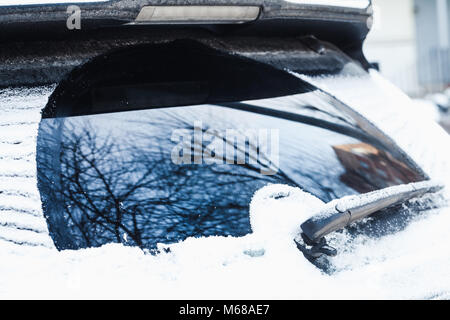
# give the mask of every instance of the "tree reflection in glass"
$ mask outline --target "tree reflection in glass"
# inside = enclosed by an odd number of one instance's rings
[[[337,156],[333,146],[360,143],[356,139],[322,128],[254,113],[215,106],[197,106],[135,111],[99,115],[44,119],[41,124],[38,141],[38,162],[39,186],[51,235],[59,249],[95,247],[113,242],[153,249],[157,243],[173,243],[189,237],[220,235],[242,236],[250,232],[249,215],[249,203],[255,191],[270,183],[289,184],[310,192],[324,201],[329,201],[346,195],[358,193],[348,182],[339,178],[348,170]],[[248,137],[248,130],[275,129],[279,131],[278,155],[272,154],[264,141],[250,138],[242,144],[225,134],[230,128],[239,135]],[[189,163],[177,163],[173,161],[174,152],[181,142],[173,140],[174,132],[187,132],[187,143],[191,152]],[[201,120],[200,134],[204,139],[195,139],[195,124]],[[204,158],[205,152],[213,155],[213,161]],[[230,147],[233,151],[231,162],[227,153]],[[373,190],[380,187],[373,184]]]

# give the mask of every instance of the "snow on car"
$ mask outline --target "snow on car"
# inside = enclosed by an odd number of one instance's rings
[[[285,38],[279,34],[299,30],[295,27],[279,25],[277,37],[268,39],[252,36],[229,36],[225,41],[197,31],[187,36],[184,30],[166,34],[163,42],[138,32],[132,35],[110,34],[97,42],[81,37],[69,41],[62,39],[25,44],[16,42],[8,48],[1,68],[16,77],[0,77],[0,83],[11,85],[0,92],[0,296],[10,298],[294,298],[414,298],[441,299],[450,297],[449,255],[446,246],[450,221],[447,184],[450,178],[449,135],[430,117],[424,118],[410,99],[369,67],[355,43],[354,33],[344,35],[333,45],[313,37]],[[370,27],[371,9],[355,0],[354,5],[341,11],[334,1],[321,8],[357,30],[359,45]],[[325,1],[308,1],[307,6],[290,4],[278,11],[267,2],[266,12],[253,23],[256,31],[272,18],[295,12],[301,27],[304,13]],[[49,44],[53,49],[31,63],[25,49],[31,44],[41,53]],[[227,133],[249,132],[244,149]],[[303,226],[307,221],[322,229],[319,240]],[[252,149],[254,133],[273,136]],[[330,213],[333,219],[340,214],[347,220],[336,225],[321,217]],[[96,5],[85,5],[94,22],[98,20]],[[11,7],[17,18],[29,9]],[[336,23],[325,16],[317,17],[330,26]],[[324,33],[320,37],[332,42],[334,33]],[[216,165],[221,158],[236,165]],[[356,223],[349,225],[356,211],[360,213]],[[231,145],[233,157],[227,157],[226,148]],[[63,16],[55,8],[55,22]],[[373,208],[384,209],[372,216]],[[187,158],[180,155],[192,151]],[[274,141],[276,148],[267,148]]]

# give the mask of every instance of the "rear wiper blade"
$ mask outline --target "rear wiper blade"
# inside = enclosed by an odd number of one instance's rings
[[[316,214],[301,225],[301,238],[303,242],[313,248],[306,250],[303,246],[300,248],[304,254],[309,254],[311,258],[317,258],[324,254],[331,255],[335,255],[335,250],[327,246],[324,237],[333,232],[344,228],[355,222],[363,219],[378,211],[404,203],[414,198],[422,196],[429,193],[435,193],[445,188],[441,185],[432,181],[424,181],[403,185],[395,186],[360,195],[346,197],[332,201],[327,204]],[[296,239],[298,247],[300,244]]]

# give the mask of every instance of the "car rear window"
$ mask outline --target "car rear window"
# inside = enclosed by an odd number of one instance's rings
[[[40,125],[37,159],[39,176],[39,186],[50,231],[58,249],[96,247],[112,241],[152,249],[159,243],[172,243],[191,237],[218,235],[241,236],[250,233],[249,204],[256,190],[269,184],[285,184],[301,188],[326,202],[348,195],[363,193],[396,185],[424,180],[424,176],[400,156],[399,152],[363,129],[358,120],[341,110],[332,98],[318,91],[285,96],[220,104],[206,104],[43,119]]]

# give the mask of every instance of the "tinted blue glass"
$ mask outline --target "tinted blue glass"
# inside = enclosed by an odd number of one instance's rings
[[[357,137],[359,132],[363,138],[364,133],[351,118],[338,111],[330,102],[315,93],[247,102],[247,106],[252,112],[214,105],[205,105],[134,111],[75,117],[45,119],[41,122],[38,143],[39,185],[51,234],[59,249],[99,246],[113,241],[153,249],[157,243],[170,243],[194,236],[225,235],[241,236],[250,232],[248,211],[251,198],[255,191],[268,184],[278,183],[296,186],[326,201],[345,196],[418,180],[420,176],[388,152]],[[252,106],[284,111],[294,114],[339,125],[346,130],[353,132],[351,136],[326,128],[256,112]]]

